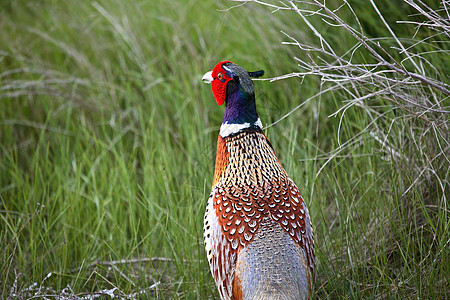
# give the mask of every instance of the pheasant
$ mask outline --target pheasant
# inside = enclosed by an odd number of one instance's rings
[[[215,66],[213,70],[203,75],[203,81],[211,84],[213,94],[218,105],[225,103],[225,113],[218,137],[215,170],[212,190],[208,200],[204,220],[204,237],[205,247],[212,275],[219,291],[221,299],[306,299],[311,297],[315,259],[314,250],[313,232],[308,210],[297,187],[288,175],[275,155],[272,145],[262,131],[262,123],[257,114],[252,77],[261,77],[265,71],[248,72],[241,67],[229,61],[222,61]]]

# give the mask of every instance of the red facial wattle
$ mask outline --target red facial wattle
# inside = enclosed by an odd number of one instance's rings
[[[230,78],[227,74],[226,70],[223,69],[223,64],[228,63],[232,63],[229,61],[222,61],[215,66],[212,72],[212,76],[214,79],[211,84],[212,91],[218,105],[222,105],[225,101],[226,97],[226,91],[227,83],[233,78]],[[221,77],[223,78],[218,78]]]
[[[225,101],[226,97],[226,87],[227,81],[224,83],[222,83],[219,79],[215,79],[211,84],[212,89],[213,93],[214,96],[218,105],[222,105]]]

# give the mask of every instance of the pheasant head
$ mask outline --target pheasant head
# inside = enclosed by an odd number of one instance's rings
[[[255,104],[255,96],[253,84],[251,77],[259,77],[263,75],[265,71],[248,72],[241,67],[229,61],[222,61],[215,66],[213,70],[205,74],[202,79],[206,83],[210,83],[215,98],[218,105],[225,103],[225,114],[221,128],[220,135],[224,137],[240,132],[243,129],[256,126],[261,128],[261,122],[258,117]]]

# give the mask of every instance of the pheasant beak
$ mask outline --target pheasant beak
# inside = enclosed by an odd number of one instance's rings
[[[211,84],[212,81],[214,80],[212,76],[212,71],[210,71],[205,74],[204,75],[202,78],[202,80],[204,83]]]

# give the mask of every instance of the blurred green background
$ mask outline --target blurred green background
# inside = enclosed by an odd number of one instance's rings
[[[264,69],[266,79],[299,70],[295,56],[305,58],[308,54],[296,47],[281,44],[289,40],[282,31],[305,43],[317,43],[316,37],[293,11],[282,12],[251,3],[228,10],[236,2],[185,0],[93,1],[21,0],[0,2],[0,297],[26,298],[35,295],[57,295],[75,299],[109,290],[121,298],[218,299],[203,247],[203,216],[213,177],[216,141],[224,110],[216,105],[209,86],[201,82],[202,75],[223,60],[230,60],[251,71]],[[330,117],[348,96],[336,93],[324,95],[294,111],[288,118],[265,130],[280,160],[301,191],[309,208],[315,230],[317,273],[315,287],[316,297],[353,299],[368,298],[447,298],[450,263],[447,208],[448,180],[444,189],[433,178],[404,192],[418,177],[409,171],[407,160],[398,165],[386,158],[378,142],[367,133],[328,161],[334,149],[362,132],[372,121],[362,109],[354,107],[336,117]],[[255,81],[258,110],[264,126],[269,125],[321,90],[320,78],[306,77],[271,82]],[[399,36],[413,38],[416,28],[395,22],[415,12],[409,5],[397,0],[378,3],[383,15]],[[364,0],[351,2],[368,37],[389,35],[374,11]],[[339,28],[329,26],[316,17],[312,22],[342,54],[356,42]],[[448,64],[436,55],[436,68],[445,76]],[[364,63],[372,59],[363,53],[354,59]],[[352,23],[352,12],[343,10],[341,15]],[[427,37],[431,32],[423,29],[416,38]],[[395,109],[385,113],[395,119]],[[339,7],[340,1],[331,1],[331,6]],[[448,169],[439,178],[448,178]],[[414,119],[413,127],[422,125]]]

